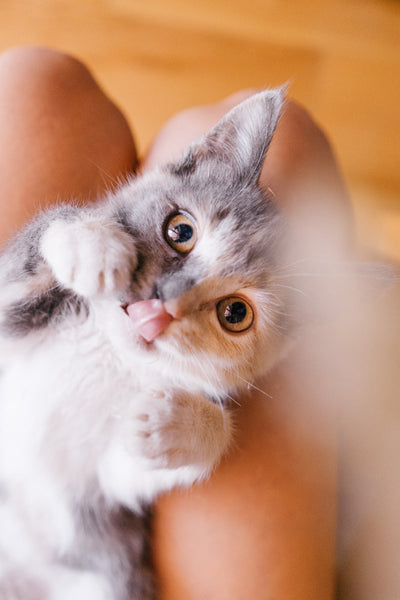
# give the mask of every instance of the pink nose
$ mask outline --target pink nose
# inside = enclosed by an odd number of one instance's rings
[[[140,301],[127,306],[126,311],[134,325],[137,333],[147,341],[151,342],[164,331],[173,318],[167,311],[162,301],[158,299],[149,299],[151,300]]]

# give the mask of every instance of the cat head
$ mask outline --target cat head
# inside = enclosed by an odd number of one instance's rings
[[[145,360],[156,361],[158,368],[190,382],[209,386],[209,391],[234,389],[266,370],[278,355],[287,326],[284,295],[276,280],[284,222],[258,183],[265,156],[273,135],[283,103],[283,91],[279,89],[256,94],[233,109],[206,135],[188,148],[179,161],[165,166],[145,175],[123,189],[115,201],[113,209],[120,223],[130,231],[138,242],[139,265],[125,304],[157,298],[171,318],[162,333],[141,347]]]

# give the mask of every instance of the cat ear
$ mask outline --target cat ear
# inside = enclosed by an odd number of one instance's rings
[[[255,94],[235,107],[225,115],[220,122],[198,142],[192,145],[175,171],[176,173],[193,172],[199,162],[205,162],[212,161],[217,167],[223,165],[229,177],[235,176],[239,178],[245,177],[251,180],[259,177],[265,156],[275,130],[284,103],[285,87],[269,90]]]

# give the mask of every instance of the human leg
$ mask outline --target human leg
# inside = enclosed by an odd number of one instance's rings
[[[0,196],[1,200],[0,243],[41,208],[48,206],[62,199],[81,201],[93,200],[108,189],[112,188],[132,170],[137,160],[134,142],[124,117],[105,95],[82,63],[64,54],[44,48],[21,47],[8,50],[0,55],[0,129],[2,133],[0,148]]]
[[[240,401],[243,406],[235,409],[238,429],[235,448],[207,483],[192,489],[190,493],[177,491],[159,501],[155,523],[155,555],[164,600],[198,600],[202,598],[235,599],[327,599],[333,597],[336,512],[336,459],[334,414],[326,408],[326,383],[322,374],[326,366],[313,351],[323,340],[317,336],[300,343],[289,359],[264,382],[264,389],[271,398],[258,391]],[[295,244],[303,247],[313,240],[305,255],[322,250],[334,257],[341,256],[351,241],[351,218],[339,172],[326,138],[304,110],[289,101],[265,161],[261,182],[268,189],[301,237]],[[246,96],[245,92],[212,106],[190,109],[174,117],[161,132],[147,156],[143,168],[171,160],[191,141],[209,129],[232,106]],[[328,217],[330,228],[325,228],[322,247],[319,236],[309,234]]]
[[[264,402],[262,395],[245,403],[238,414],[237,451],[223,463],[208,485],[196,488],[190,496],[175,493],[160,504],[156,520],[156,559],[165,598],[238,598],[276,596],[280,598],[328,598],[332,587],[332,548],[334,540],[335,459],[331,443],[322,445],[304,433],[310,416],[306,400],[285,374],[271,382],[277,402]],[[134,148],[124,123],[78,63],[71,64],[71,58],[35,54],[24,57],[23,65],[18,66],[18,51],[6,59],[14,63],[0,78],[5,81],[10,94],[0,107],[9,153],[3,152],[6,166],[8,156],[14,158],[3,173],[7,203],[1,209],[5,213],[1,225],[4,238],[38,208],[69,196],[91,200],[125,174],[134,161]],[[45,63],[59,74],[61,81],[54,90],[54,71],[50,77],[41,71]],[[26,73],[25,57],[35,62]],[[324,440],[332,440],[333,434],[328,426]],[[78,78],[71,91],[70,84],[72,74]],[[99,111],[93,111],[93,103],[99,102]],[[294,421],[285,420],[289,412]],[[102,127],[111,123],[111,131]]]

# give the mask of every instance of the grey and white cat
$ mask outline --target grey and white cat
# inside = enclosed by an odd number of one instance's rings
[[[282,223],[274,207],[258,184],[261,168],[283,104],[282,89],[259,93],[235,108],[203,138],[189,148],[180,161],[133,179],[97,205],[80,208],[66,204],[44,213],[22,230],[3,252],[0,261],[0,600],[150,600],[156,594],[148,556],[148,535],[142,510],[160,493],[176,486],[187,486],[208,476],[229,446],[233,434],[228,401],[276,361],[287,327],[284,296],[276,281]]]

